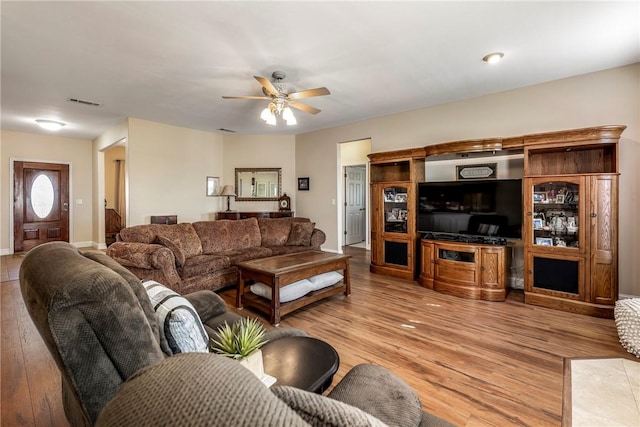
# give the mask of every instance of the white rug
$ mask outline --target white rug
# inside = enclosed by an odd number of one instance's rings
[[[593,359],[565,359],[564,393],[563,412],[563,426],[571,427],[640,426],[640,362],[619,358]]]

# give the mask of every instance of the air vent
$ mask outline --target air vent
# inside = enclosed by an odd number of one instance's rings
[[[96,107],[101,106],[101,104],[95,102],[78,99],[72,98],[67,98],[67,99],[68,102],[72,102],[84,105]]]
[[[231,133],[235,133],[236,131],[223,128],[218,128],[219,131]]]

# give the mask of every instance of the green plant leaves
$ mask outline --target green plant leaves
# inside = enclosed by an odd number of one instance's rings
[[[264,326],[256,319],[244,318],[230,325],[225,321],[224,325],[220,326],[216,332],[215,337],[210,339],[211,349],[215,352],[224,356],[236,359],[242,359],[261,347],[267,342],[264,338],[266,332]]]

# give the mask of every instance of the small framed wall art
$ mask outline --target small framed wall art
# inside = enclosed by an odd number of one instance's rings
[[[310,188],[310,178],[308,177],[299,177],[298,180],[298,190],[301,191],[308,191]]]
[[[210,197],[213,196],[218,196],[220,191],[220,181],[219,177],[215,177],[207,176],[206,179],[206,196]]]

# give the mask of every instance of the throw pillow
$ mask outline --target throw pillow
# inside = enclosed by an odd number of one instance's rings
[[[295,282],[280,288],[280,302],[282,303],[294,300],[302,297],[311,291],[313,286],[310,281],[306,279],[302,279],[302,280]],[[251,286],[250,289],[252,293],[271,300],[272,296],[272,288],[263,283],[257,282]]]
[[[177,239],[173,240],[163,236],[157,236],[156,242],[166,247],[172,251],[175,257],[177,267],[183,266],[185,261],[185,253],[184,253],[181,241]]]
[[[333,285],[337,283],[343,279],[343,275],[334,270],[330,272],[324,273],[313,276],[308,279],[312,285],[312,290],[314,291],[328,287]]]
[[[291,228],[286,245],[301,246],[310,246],[311,242],[311,236],[315,226],[315,222],[294,222],[291,224]]]
[[[190,352],[208,352],[208,336],[197,312],[189,301],[172,290],[153,280],[143,280],[142,283],[150,299],[160,326],[160,333],[164,335],[171,350],[174,354]]]
[[[319,426],[380,427],[387,426],[382,421],[356,407],[347,404],[324,396],[288,386],[275,386],[270,389],[275,395],[292,409],[308,423],[312,426]]]

